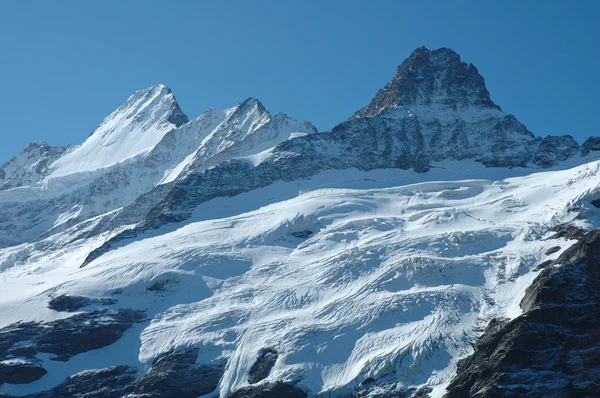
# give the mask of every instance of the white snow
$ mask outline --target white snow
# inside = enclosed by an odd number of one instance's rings
[[[132,329],[115,345],[73,357],[67,364],[42,358],[49,373],[31,385],[2,385],[0,391],[18,395],[44,390],[63,381],[65,375],[91,368],[121,364],[136,365],[143,373],[157,355],[173,347],[194,345],[201,346],[200,362],[224,357],[229,361],[219,388],[222,397],[247,384],[248,372],[260,348],[274,347],[280,354],[268,380],[297,380],[310,395],[340,396],[356,390],[366,378],[376,378],[383,388],[431,385],[438,397],[454,374],[457,360],[471,352],[471,344],[492,316],[516,317],[520,312],[518,303],[535,275],[534,267],[546,259],[545,250],[555,245],[564,250],[574,241],[546,240],[553,226],[576,219],[579,207],[598,195],[600,183],[600,162],[596,161],[575,168],[530,174],[527,169],[483,169],[474,162],[444,162],[425,175],[402,170],[355,171],[328,171],[306,180],[276,184],[230,198],[218,198],[199,206],[192,218],[183,224],[166,226],[105,254],[83,268],[78,268],[88,252],[106,239],[105,235],[71,242],[68,230],[36,243],[0,249],[0,327],[16,321],[47,321],[70,315],[47,309],[49,295],[66,294],[119,298],[119,306],[145,310],[152,322]],[[595,227],[597,209],[587,206],[587,220],[577,220],[582,226]],[[169,280],[169,291],[158,293],[145,290],[158,280]],[[307,239],[294,237],[293,232],[312,231]],[[261,152],[251,159],[260,160]]]
[[[52,171],[48,178],[54,178],[62,176],[105,168],[149,151],[170,131],[177,126],[168,121],[169,110],[176,103],[173,95],[164,85],[157,85],[147,89],[138,91],[128,98],[126,102],[103,121],[81,146],[57,160],[51,167]]]

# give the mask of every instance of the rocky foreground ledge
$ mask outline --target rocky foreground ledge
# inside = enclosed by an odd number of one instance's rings
[[[509,322],[498,320],[491,322],[475,346],[474,354],[460,362],[457,375],[448,388],[447,398],[475,397],[600,397],[600,229],[585,235],[574,245],[568,249],[553,263],[547,264],[529,288],[521,303],[524,314]]]

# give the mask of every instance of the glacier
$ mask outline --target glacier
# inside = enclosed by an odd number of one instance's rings
[[[396,75],[367,106],[330,131],[320,132],[308,122],[294,120],[282,113],[271,115],[259,100],[251,97],[227,110],[209,109],[193,120],[183,114],[171,90],[161,84],[135,92],[81,144],[65,147],[31,144],[0,169],[0,396],[201,396],[205,397],[284,396],[337,397],[444,396],[459,371],[459,362],[472,354],[487,325],[525,317],[522,301],[535,280],[561,258],[580,237],[555,232],[566,226],[585,232],[599,228],[600,154],[597,138],[591,137],[581,147],[569,136],[539,138],[493,102],[477,69],[449,49],[418,49],[398,67]],[[162,385],[165,374],[177,381]]]

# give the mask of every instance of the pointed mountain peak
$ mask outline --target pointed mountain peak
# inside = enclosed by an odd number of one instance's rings
[[[163,84],[158,84],[136,91],[113,113],[126,112],[130,114],[137,111],[141,108],[144,109],[158,107],[160,112],[164,113],[164,118],[169,122],[173,124],[177,127],[181,126],[189,121],[187,117],[182,111],[171,89]]]
[[[244,111],[255,109],[261,113],[268,113],[268,112],[262,103],[257,99],[253,97],[249,97],[243,101],[239,104],[238,103],[237,109]]]
[[[461,61],[460,55],[448,48],[443,48],[432,50],[423,47],[419,47],[411,53],[409,57],[398,66],[395,76],[386,86],[379,91],[369,105],[357,112],[352,118],[367,117],[375,116],[387,109],[395,107],[412,108],[419,106],[442,106],[454,110],[472,107],[501,109],[491,100],[483,78],[475,66]]]
[[[183,113],[172,92],[169,88],[162,84],[158,84],[135,92],[118,108],[102,121],[83,144],[56,161],[52,166],[52,172],[48,177],[58,177],[75,173],[91,171],[108,167],[132,157],[147,153],[170,131],[188,122],[187,116]]]

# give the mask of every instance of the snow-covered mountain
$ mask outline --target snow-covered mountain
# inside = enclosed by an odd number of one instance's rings
[[[501,338],[503,353],[515,351],[515,340],[539,308],[552,305],[539,292],[547,286],[573,280],[568,270],[584,262],[568,248],[600,222],[600,139],[591,137],[581,147],[569,136],[539,138],[493,102],[480,73],[451,50],[418,48],[398,68],[395,76],[367,106],[328,132],[319,132],[308,122],[295,121],[282,113],[272,115],[253,97],[227,110],[210,109],[190,121],[166,86],[158,85],[136,92],[102,122],[83,143],[66,148],[32,144],[0,168],[0,396],[71,397],[199,397],[270,397],[515,396],[580,392],[593,396],[598,372],[582,377],[562,360],[552,391],[540,389],[544,369],[498,354],[498,364],[485,374],[481,365]],[[568,347],[560,354],[585,361],[585,354]],[[588,234],[578,245],[592,246],[595,238]],[[575,332],[590,333],[583,324]]]

